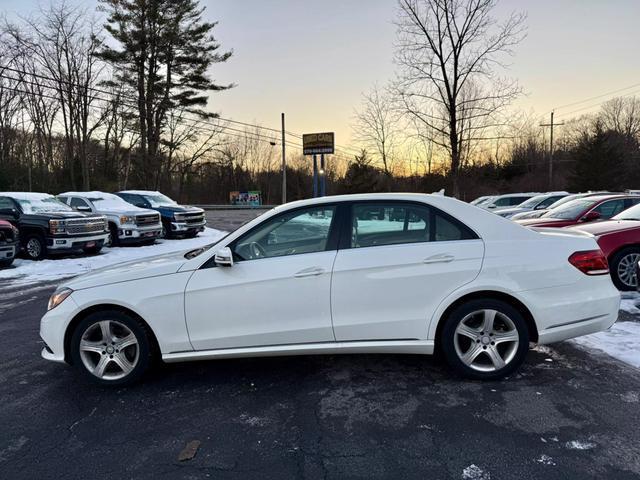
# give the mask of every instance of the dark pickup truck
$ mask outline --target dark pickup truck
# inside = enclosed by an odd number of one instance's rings
[[[27,258],[34,260],[39,260],[52,253],[65,253],[83,251],[88,254],[96,254],[101,250],[109,234],[106,218],[100,215],[87,215],[77,212],[51,195],[40,193],[12,192],[0,192],[0,219],[8,221],[18,228],[20,235],[20,245]]]
[[[8,221],[0,220],[0,269],[11,265],[18,251],[19,234],[17,229],[10,223]]]
[[[163,229],[162,235],[164,238],[195,237],[199,232],[204,230],[206,223],[204,210],[196,207],[180,205],[168,197],[159,192],[155,191],[130,190],[115,193],[126,201],[138,207],[156,210],[160,213]]]

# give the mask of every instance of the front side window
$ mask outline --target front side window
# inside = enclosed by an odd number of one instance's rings
[[[0,197],[0,210],[10,210],[15,208],[15,207],[12,200],[6,197]]]
[[[477,238],[473,232],[461,223],[436,209],[428,206],[408,203],[365,203],[353,205],[351,220],[352,225],[351,238],[351,248],[359,248],[376,246],[430,242],[467,240]]]
[[[624,199],[614,200],[605,202],[596,207],[593,211],[600,213],[601,218],[608,219],[616,215],[624,210]]]
[[[230,246],[237,261],[249,260],[319,252],[326,250],[335,213],[335,206],[318,206],[282,214],[266,221],[236,241]]]

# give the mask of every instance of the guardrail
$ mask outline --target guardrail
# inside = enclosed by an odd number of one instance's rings
[[[193,205],[200,208],[207,210],[268,210],[273,208],[277,205],[262,205],[258,206],[244,205]]]

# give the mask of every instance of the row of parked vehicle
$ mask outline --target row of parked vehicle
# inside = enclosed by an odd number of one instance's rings
[[[559,228],[594,236],[609,263],[612,280],[620,290],[634,290],[638,288],[637,264],[640,259],[640,194],[630,191],[621,193],[607,192],[592,192],[573,194],[566,192],[530,193],[520,193],[478,198],[471,203],[528,227],[535,228]]]
[[[160,192],[150,191],[128,190],[113,194],[99,191],[83,192],[66,192],[55,196],[43,193],[19,192],[0,192],[0,267],[9,266],[21,251],[28,259],[39,260],[51,254],[81,252],[88,254],[97,254],[105,246],[117,246],[125,244],[151,245],[159,238],[182,238],[195,237],[206,225],[204,210],[196,207],[180,205]]]

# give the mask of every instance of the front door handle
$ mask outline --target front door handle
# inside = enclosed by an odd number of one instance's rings
[[[453,255],[449,254],[438,254],[429,257],[423,260],[423,263],[426,264],[445,263],[448,263],[452,262],[455,258]]]
[[[309,267],[311,268],[304,269],[300,271],[293,275],[297,278],[301,278],[314,276],[318,276],[326,272],[323,268],[315,267]]]

